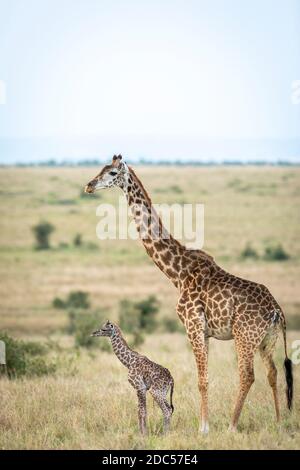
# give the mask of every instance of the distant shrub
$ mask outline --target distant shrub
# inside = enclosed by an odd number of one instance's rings
[[[27,361],[26,371],[26,375],[31,376],[40,376],[53,374],[57,371],[57,366],[55,362],[46,362],[45,358],[38,356],[40,357],[34,357]]]
[[[90,308],[89,294],[87,292],[81,291],[73,291],[69,293],[66,303],[67,307],[81,309],[85,309]]]
[[[82,244],[82,236],[79,232],[78,234],[76,234],[73,240],[73,243],[75,247],[80,247]]]
[[[51,234],[55,229],[55,228],[51,223],[44,221],[38,224],[32,228],[34,234],[36,239],[36,249],[42,250],[43,249],[49,249],[50,247],[50,243],[49,239]]]
[[[290,258],[289,254],[285,251],[281,244],[280,244],[272,246],[268,246],[265,248],[264,259],[268,261],[284,261]]]
[[[242,250],[241,254],[241,258],[244,259],[250,258],[255,259],[256,259],[259,257],[257,251],[250,245],[252,244],[247,244],[243,250]]]
[[[159,309],[159,302],[155,296],[150,296],[143,300],[137,302],[133,302],[126,299],[121,301],[119,307],[119,323],[122,330],[132,333],[135,333],[136,331],[143,330],[149,333],[154,331],[157,326],[156,315]]]
[[[133,348],[140,346],[144,341],[144,337],[140,331],[135,331],[133,334],[131,341],[129,342],[129,346]]]
[[[176,318],[164,317],[162,320],[162,327],[163,331],[167,332],[172,333],[178,332],[183,333],[184,331],[183,327],[179,319],[180,318]]]
[[[5,343],[6,351],[6,372],[9,378],[17,378],[23,376],[38,376],[51,374],[56,371],[56,363],[48,361],[42,356],[46,354],[48,348],[43,344],[36,342],[27,342],[19,340],[16,340],[6,334],[7,333],[0,332],[0,340]],[[0,369],[0,373],[4,373],[4,369]]]
[[[110,349],[109,343],[105,340],[103,342],[101,337],[99,341],[95,341],[95,338],[91,337],[91,333],[95,330],[99,328],[105,321],[104,316],[101,312],[85,313],[78,311],[70,311],[69,316],[68,333],[73,334],[75,338],[75,345],[82,347],[98,347],[103,350],[109,351]]]
[[[52,306],[57,309],[65,309],[66,307],[66,303],[61,299],[57,297],[55,297],[52,302]]]
[[[89,347],[97,345],[91,336],[90,336],[93,331],[98,328],[101,321],[97,315],[78,313],[73,317],[75,341],[76,346]]]
[[[44,344],[39,342],[33,341],[22,341],[22,347],[25,354],[28,354],[32,356],[45,355],[48,351],[48,346]]]
[[[70,292],[66,300],[65,301],[58,297],[55,297],[52,302],[52,306],[55,308],[60,309],[65,309],[69,308],[76,309],[85,309],[90,308],[89,294],[83,291],[73,291],[71,292]]]
[[[141,326],[140,312],[137,307],[135,303],[126,299],[122,299],[119,304],[119,324],[120,328],[126,332],[132,332],[140,330]]]
[[[159,302],[157,298],[153,295],[152,295],[147,298],[138,302],[135,304],[136,308],[140,311],[140,318],[141,328],[148,332],[154,331],[157,326],[156,317],[157,312],[158,314],[159,308]]]
[[[10,337],[5,333],[0,333],[0,340],[5,343],[6,359],[6,370],[9,378],[18,377],[26,374],[26,360],[25,353],[22,347],[22,343]],[[5,371],[1,367],[0,369],[0,373]]]

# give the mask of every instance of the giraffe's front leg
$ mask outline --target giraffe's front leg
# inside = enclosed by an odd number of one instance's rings
[[[142,435],[145,435],[147,432],[146,421],[147,415],[146,400],[146,396],[147,388],[141,375],[137,373],[135,369],[129,369],[128,377],[128,381],[137,392],[138,404],[138,412],[139,428]]]
[[[201,397],[201,432],[208,433],[209,429],[208,418],[208,341],[206,337],[203,329],[198,325],[197,329],[194,324],[193,330],[188,332],[189,337],[195,357],[198,371],[198,384]]]
[[[146,391],[144,390],[139,390],[137,391],[138,401],[138,411],[139,425],[140,431],[142,435],[146,435],[147,431],[146,422],[147,413],[146,406]]]

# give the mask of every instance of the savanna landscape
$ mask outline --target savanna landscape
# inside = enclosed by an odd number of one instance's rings
[[[1,213],[0,252],[1,291],[0,336],[20,356],[11,358],[10,374],[2,365],[0,380],[0,449],[300,449],[300,434],[299,365],[294,366],[295,390],[293,413],[286,410],[283,364],[284,357],[282,337],[278,340],[275,357],[278,373],[282,418],[280,424],[276,424],[271,390],[259,355],[255,364],[256,380],[245,403],[237,433],[227,432],[238,388],[237,362],[233,342],[210,341],[209,386],[210,431],[208,435],[199,434],[199,398],[196,367],[190,346],[175,312],[177,291],[147,256],[140,242],[133,240],[99,240],[96,236],[96,208],[101,203],[110,203],[116,206],[121,193],[117,190],[102,191],[92,195],[83,194],[84,185],[100,170],[95,167],[4,167],[0,169],[1,193]],[[204,203],[204,249],[225,269],[239,276],[265,284],[283,308],[288,324],[288,348],[291,355],[293,341],[300,338],[300,240],[300,168],[288,166],[152,166],[135,167],[154,203]],[[106,338],[90,338],[89,333],[107,319],[121,321],[128,341],[139,351],[170,370],[175,380],[174,403],[175,408],[170,433],[161,436],[162,417],[159,408],[148,397],[148,417],[149,435],[145,438],[139,437],[135,393],[128,383],[126,370],[111,352]],[[139,330],[140,314],[152,319]]]

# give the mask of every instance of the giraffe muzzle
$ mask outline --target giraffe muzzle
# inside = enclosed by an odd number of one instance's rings
[[[94,184],[88,183],[85,187],[85,193],[89,193],[90,194],[94,192],[95,188],[94,189]]]
[[[90,336],[93,337],[106,336],[110,336],[110,332],[111,333],[109,330],[101,329],[99,330],[97,330],[93,332]]]
[[[89,336],[94,337],[103,336],[103,334],[102,330],[98,330],[96,331],[95,331]]]

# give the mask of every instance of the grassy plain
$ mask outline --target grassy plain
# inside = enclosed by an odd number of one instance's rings
[[[75,373],[63,367],[53,376],[9,380],[0,378],[0,449],[37,448],[99,448],[204,449],[255,448],[294,449],[300,447],[299,366],[295,366],[295,408],[291,416],[285,411],[282,342],[278,343],[276,352],[283,417],[279,426],[275,423],[272,399],[261,361],[257,358],[256,381],[250,393],[240,421],[240,432],[234,435],[227,431],[238,382],[233,342],[210,341],[210,435],[203,437],[198,432],[198,415],[199,399],[194,359],[185,335],[159,332],[148,336],[139,350],[170,369],[175,379],[175,410],[171,432],[167,437],[160,436],[161,417],[157,408],[148,400],[150,436],[144,441],[137,434],[136,399],[126,379],[126,371],[113,355],[96,349],[74,353]],[[100,202],[118,204],[119,190],[100,192],[97,197],[82,197],[81,188],[99,170],[95,168],[0,168],[0,201],[0,293],[1,297],[0,330],[6,330],[12,337],[58,343],[64,351],[73,351],[73,339],[64,332],[67,321],[66,312],[52,308],[53,297],[65,297],[72,290],[83,290],[89,293],[93,308],[103,308],[112,320],[117,319],[119,301],[124,298],[141,299],[151,294],[156,295],[161,303],[159,318],[175,316],[176,291],[164,276],[147,257],[140,242],[132,240],[98,240],[95,232],[97,223],[96,208]],[[205,210],[205,232],[204,249],[215,257],[218,263],[235,274],[266,284],[284,309],[291,328],[299,325],[300,295],[299,285],[300,271],[300,169],[288,167],[212,167],[204,168],[151,166],[135,168],[155,203],[203,203]],[[32,229],[41,220],[50,221],[56,229],[51,238],[52,249],[45,251],[35,250]],[[279,243],[291,257],[286,261],[266,261],[263,256],[265,247]],[[248,243],[257,251],[259,259],[241,259],[241,253]],[[288,340],[290,349],[293,339],[300,339],[300,331],[289,329]],[[83,236],[83,246],[74,248],[72,241],[78,232]]]

